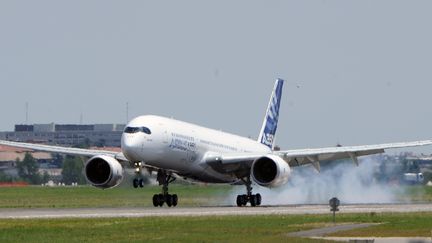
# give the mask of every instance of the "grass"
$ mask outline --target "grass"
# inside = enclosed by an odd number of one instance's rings
[[[51,187],[32,186],[28,187],[10,187],[0,188],[0,208],[68,208],[91,207],[143,207],[152,206],[152,196],[156,193],[160,193],[160,187],[156,186],[148,186],[143,188],[121,187],[103,190],[89,186],[75,187]],[[179,206],[210,206],[222,202],[230,192],[232,187],[224,185],[210,185],[206,186],[200,185],[170,185],[170,192],[178,194],[179,198]]]
[[[432,202],[432,187],[428,186],[407,186],[404,191],[404,195],[401,195],[403,200],[403,198],[408,198],[410,201],[415,202]]]
[[[38,242],[104,242],[108,241],[125,242],[247,242],[320,242],[319,240],[313,240],[287,237],[287,233],[330,225],[331,216],[327,215],[287,215],[285,216],[253,216],[175,217],[116,218],[88,219],[15,219],[0,220],[0,242],[21,242],[25,241]],[[432,227],[432,213],[416,213],[414,214],[347,214],[339,215],[337,219],[339,223],[356,222],[366,222],[383,223],[380,225],[345,233],[335,234],[339,236],[412,236],[430,237],[430,231]]]
[[[103,190],[89,186],[71,187],[51,187],[32,186],[28,187],[8,187],[0,188],[0,208],[68,208],[91,207],[148,207],[152,206],[152,195],[160,192],[161,188],[158,186],[147,186],[137,189],[126,186]],[[174,184],[170,186],[170,193],[175,193],[179,195],[179,207],[192,206],[210,206],[224,204],[235,204],[235,198],[228,199],[233,191],[234,186],[226,185],[186,185]],[[420,186],[413,186],[404,188],[398,196],[401,202],[432,202],[432,187]],[[244,189],[242,185],[237,187]]]
[[[359,219],[363,222],[367,222],[382,223],[376,226],[348,231],[341,232],[331,235],[334,236],[340,236],[349,237],[347,236],[368,237],[372,236],[379,237],[432,237],[432,212],[425,212],[421,213],[403,213],[405,214],[397,213],[373,214],[369,214],[369,216],[359,215]],[[346,215],[339,215],[343,218]]]
[[[287,233],[330,225],[331,217],[327,215],[244,216],[184,217],[107,218],[83,219],[0,219],[0,242],[19,242],[23,241],[40,242],[103,242],[107,241],[132,242],[150,241],[155,242],[253,242],[321,242],[317,240],[287,237]],[[120,187],[107,190],[103,190],[87,186],[81,187],[36,187],[0,188],[0,208],[54,208],[101,207],[144,207],[152,207],[151,202],[152,194],[161,192],[159,186],[149,186],[138,189],[127,187]],[[376,226],[333,234],[332,236],[376,237],[397,236],[402,237],[409,236],[430,237],[432,228],[432,212],[425,213],[343,214],[337,214],[337,223],[381,223]],[[220,204],[230,195],[233,187],[224,185],[172,185],[169,192],[179,194],[181,202],[179,206],[200,206]],[[414,201],[432,202],[432,188],[419,186],[405,188],[406,195]]]

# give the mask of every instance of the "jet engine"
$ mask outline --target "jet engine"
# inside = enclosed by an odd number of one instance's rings
[[[270,187],[276,187],[284,184],[288,181],[291,171],[288,163],[278,156],[274,155],[269,155],[256,159],[253,163],[251,169],[251,176],[254,181],[261,186]]]
[[[87,179],[92,185],[96,187],[105,189],[114,187],[121,183],[123,176],[123,169],[121,165],[115,158],[108,156],[103,155],[95,156],[88,160],[85,166],[85,175]]]

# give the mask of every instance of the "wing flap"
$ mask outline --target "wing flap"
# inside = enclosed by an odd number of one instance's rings
[[[422,141],[407,142],[397,143],[392,143],[372,145],[354,146],[330,147],[326,148],[308,149],[293,150],[281,151],[275,153],[280,156],[292,166],[299,166],[315,162],[314,159],[315,158],[319,161],[325,161],[345,159],[354,159],[356,163],[356,158],[362,156],[384,153],[386,149],[392,149],[408,147],[412,147],[430,145],[432,144],[432,140],[426,140]]]

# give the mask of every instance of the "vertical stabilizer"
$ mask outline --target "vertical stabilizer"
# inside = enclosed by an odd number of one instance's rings
[[[273,149],[275,137],[275,133],[276,133],[279,115],[280,103],[281,103],[282,91],[284,80],[281,79],[277,79],[269,102],[267,110],[258,140],[261,143]]]

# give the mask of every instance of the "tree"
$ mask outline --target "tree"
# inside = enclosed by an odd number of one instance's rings
[[[50,177],[47,171],[45,171],[42,176],[41,179],[42,183],[47,183],[50,179]]]
[[[106,143],[106,140],[104,139],[99,139],[95,144],[96,147],[105,147]]]
[[[89,138],[85,138],[83,142],[79,144],[76,144],[72,147],[81,148],[90,148],[91,144],[91,140]]]
[[[22,179],[31,184],[40,184],[41,180],[41,177],[38,171],[39,170],[39,166],[37,162],[30,153],[26,153],[24,158],[22,162],[17,159],[17,164],[18,174]]]
[[[86,181],[82,172],[83,170],[83,162],[79,157],[67,156],[66,156],[63,162],[62,171],[62,178],[63,183],[68,184],[76,183],[80,184],[84,184],[87,182]]]
[[[2,171],[0,171],[0,182],[12,182],[16,179],[15,178],[7,174]]]

